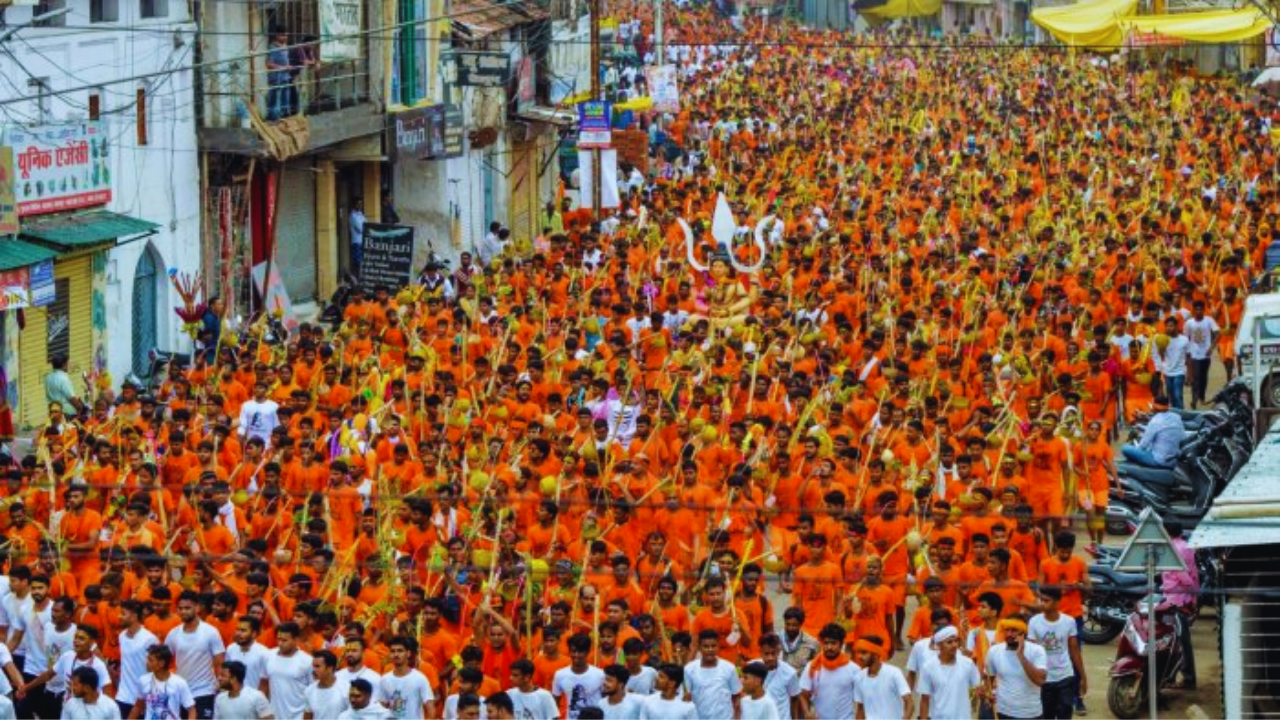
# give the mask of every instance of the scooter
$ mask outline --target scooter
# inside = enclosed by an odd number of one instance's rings
[[[1115,716],[1124,720],[1134,720],[1145,713],[1149,702],[1149,653],[1156,653],[1157,690],[1168,687],[1174,683],[1185,661],[1181,645],[1178,640],[1184,620],[1172,606],[1156,604],[1155,611],[1156,633],[1155,648],[1150,647],[1148,637],[1151,605],[1158,602],[1158,598],[1150,597],[1140,603],[1127,620],[1110,671],[1110,680],[1107,695],[1108,707]]]

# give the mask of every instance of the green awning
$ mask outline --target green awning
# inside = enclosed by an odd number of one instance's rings
[[[113,241],[154,234],[160,225],[125,215],[102,210],[83,213],[47,216],[22,221],[21,237],[55,246],[62,252],[84,248]]]
[[[35,264],[57,256],[59,252],[49,248],[15,239],[0,239],[0,271],[6,271]]]

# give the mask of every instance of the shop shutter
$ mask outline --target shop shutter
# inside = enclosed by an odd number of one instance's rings
[[[275,256],[274,261],[293,304],[308,303],[316,297],[316,176],[309,164],[300,166],[290,165],[284,170],[279,204]]]
[[[512,239],[518,241],[523,247],[526,243],[531,246],[532,239],[541,229],[536,227],[537,220],[536,216],[537,210],[534,204],[536,177],[530,170],[532,157],[536,156],[537,140],[533,142],[512,144],[512,167],[508,181],[511,193],[509,206],[510,228],[512,232]]]
[[[58,298],[48,308],[27,308],[26,313],[26,326],[19,339],[20,365],[22,369],[20,404],[20,422],[25,428],[41,424],[48,420],[43,380],[49,371],[50,347],[66,350],[69,360],[68,371],[77,390],[84,392],[82,374],[92,369],[92,253],[55,262],[54,275]],[[51,340],[50,331],[57,332]],[[52,316],[55,325],[49,325]]]

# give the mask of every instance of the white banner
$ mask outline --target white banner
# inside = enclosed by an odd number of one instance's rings
[[[653,109],[662,112],[679,112],[679,94],[678,79],[675,65],[668,64],[660,66],[650,66],[645,68],[645,75],[650,97],[653,101]]]
[[[360,1],[342,0],[321,0],[319,4],[321,24],[320,61],[326,63],[358,59],[361,55],[360,37],[362,20],[362,7]],[[412,32],[412,28],[403,28],[400,32]]]
[[[620,206],[617,166],[617,151],[613,149],[600,150],[601,162],[601,208],[615,208]],[[580,207],[594,209],[593,176],[593,150],[579,151],[580,182]]]

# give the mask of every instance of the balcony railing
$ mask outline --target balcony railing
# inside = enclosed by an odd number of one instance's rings
[[[260,60],[250,67],[248,61],[215,66],[204,69],[201,83],[204,102],[203,127],[228,128],[249,127],[249,103],[262,118],[272,121],[299,114],[312,117],[353,107],[369,100],[369,62],[367,57],[337,62],[321,63],[294,57],[290,72],[268,71]]]

